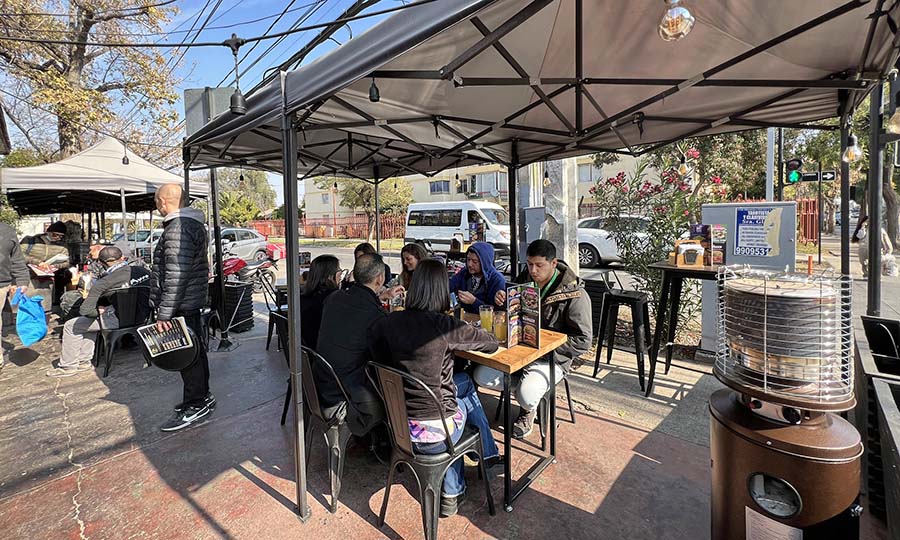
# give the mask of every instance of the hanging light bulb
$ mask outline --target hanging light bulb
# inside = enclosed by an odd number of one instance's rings
[[[682,156],[680,162],[680,164],[678,168],[678,172],[681,176],[685,176],[688,172],[688,168],[686,164],[686,160],[684,156]]]
[[[225,41],[224,44],[231,48],[234,57],[235,89],[230,99],[230,111],[236,115],[246,115],[247,107],[246,99],[240,89],[239,76],[239,68],[238,53],[239,49],[245,42],[242,38],[238,38],[236,34],[232,34],[231,38]]]
[[[545,169],[543,176],[543,185],[544,187],[548,187],[551,183],[549,176],[549,172]]]
[[[396,178],[393,184],[393,187],[395,191],[397,188],[397,183]]]
[[[123,165],[129,165],[129,159],[127,155],[127,148],[128,147],[123,144],[123,156],[121,161]]]
[[[665,0],[666,8],[658,26],[658,34],[664,41],[671,42],[680,40],[689,34],[695,22],[695,19],[688,9],[682,5],[682,0]]]
[[[848,163],[852,163],[862,158],[863,154],[862,149],[858,145],[857,137],[854,135],[850,135],[848,141],[848,145],[842,156],[842,161]]]
[[[369,89],[369,98],[370,102],[376,103],[380,101],[380,92],[376,84],[374,76]]]

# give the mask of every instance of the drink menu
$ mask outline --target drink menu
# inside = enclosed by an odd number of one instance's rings
[[[539,349],[540,333],[540,290],[534,283],[511,287],[507,289],[507,348],[517,345],[523,345]]]
[[[187,328],[185,321],[183,317],[176,317],[171,320],[173,324],[170,329],[161,332],[157,329],[156,324],[148,325],[138,328],[138,334],[149,352],[150,356],[154,358],[160,355],[171,351],[193,347],[193,342]]]

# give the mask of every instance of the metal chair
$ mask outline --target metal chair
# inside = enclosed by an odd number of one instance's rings
[[[116,314],[119,324],[118,328],[112,329],[103,328],[103,318],[99,316],[98,321],[100,328],[98,332],[96,348],[94,357],[99,365],[100,358],[104,359],[105,365],[103,377],[108,376],[111,366],[114,353],[118,345],[125,336],[130,335],[137,337],[137,328],[147,323],[150,313],[149,301],[150,291],[149,287],[128,287],[111,291],[115,296]]]
[[[419,488],[419,501],[421,506],[424,532],[426,540],[436,540],[440,503],[440,492],[444,477],[450,466],[465,455],[473,453],[478,456],[481,477],[484,481],[490,515],[496,514],[483,457],[484,453],[478,429],[467,424],[460,439],[454,444],[451,439],[448,424],[444,421],[445,442],[448,451],[440,454],[416,454],[409,433],[407,406],[405,398],[404,383],[418,387],[427,393],[433,405],[440,410],[440,402],[432,391],[420,380],[406,373],[371,361],[367,367],[367,374],[385,403],[392,444],[392,453],[385,493],[377,525],[383,527],[394,473],[398,465],[404,464],[412,471]]]
[[[280,295],[271,283],[265,280],[260,280],[262,284],[264,301],[269,312],[268,328],[266,346],[266,350],[269,350],[270,344],[274,331],[278,338],[277,345],[279,351],[282,347],[282,334],[278,333],[276,322],[276,316],[282,316],[286,317],[289,305],[281,303]]]
[[[328,449],[328,463],[331,491],[330,513],[336,513],[341,488],[343,469],[345,461],[347,444],[351,435],[351,431],[347,422],[348,412],[353,406],[348,394],[336,374],[332,366],[320,355],[309,347],[301,346],[301,363],[302,383],[304,399],[306,461],[308,467],[313,434],[315,430],[320,430],[324,435]],[[320,394],[316,385],[314,373],[320,373],[334,381],[344,399],[333,406],[324,406],[319,398]],[[289,378],[281,420],[281,425],[285,424],[292,394],[292,386]],[[286,317],[276,314],[275,319],[281,336],[286,336],[288,331]],[[285,359],[289,366],[288,347],[283,347]]]
[[[861,318],[868,343],[874,358],[885,365],[889,371],[900,368],[900,321],[892,319],[863,315]]]
[[[618,311],[621,306],[627,306],[631,309],[639,383],[643,392],[645,388],[644,375],[644,353],[652,341],[650,336],[649,297],[647,293],[623,289],[617,275],[612,272],[620,288],[610,290],[604,294],[597,334],[598,338],[596,350],[593,377],[596,377],[599,371],[604,335],[608,333],[607,340],[607,364],[611,363],[613,351],[615,344],[615,334],[618,318]],[[669,370],[668,363],[665,371]]]

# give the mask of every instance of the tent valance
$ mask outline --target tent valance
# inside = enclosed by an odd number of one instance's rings
[[[122,190],[125,195],[128,211],[145,211],[155,208],[153,196],[158,187],[167,183],[183,183],[183,178],[150,163],[126,148],[119,140],[109,137],[81,152],[58,162],[27,168],[0,168],[0,185],[13,207],[21,214],[44,214],[66,212],[105,211],[120,211]],[[205,197],[208,191],[205,183],[191,181],[190,191],[191,197]],[[126,166],[122,161],[126,154],[129,160]]]

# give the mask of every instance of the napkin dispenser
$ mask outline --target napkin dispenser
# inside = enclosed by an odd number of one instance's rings
[[[698,240],[676,240],[674,251],[669,253],[669,263],[678,267],[704,267],[704,257],[705,249]]]

